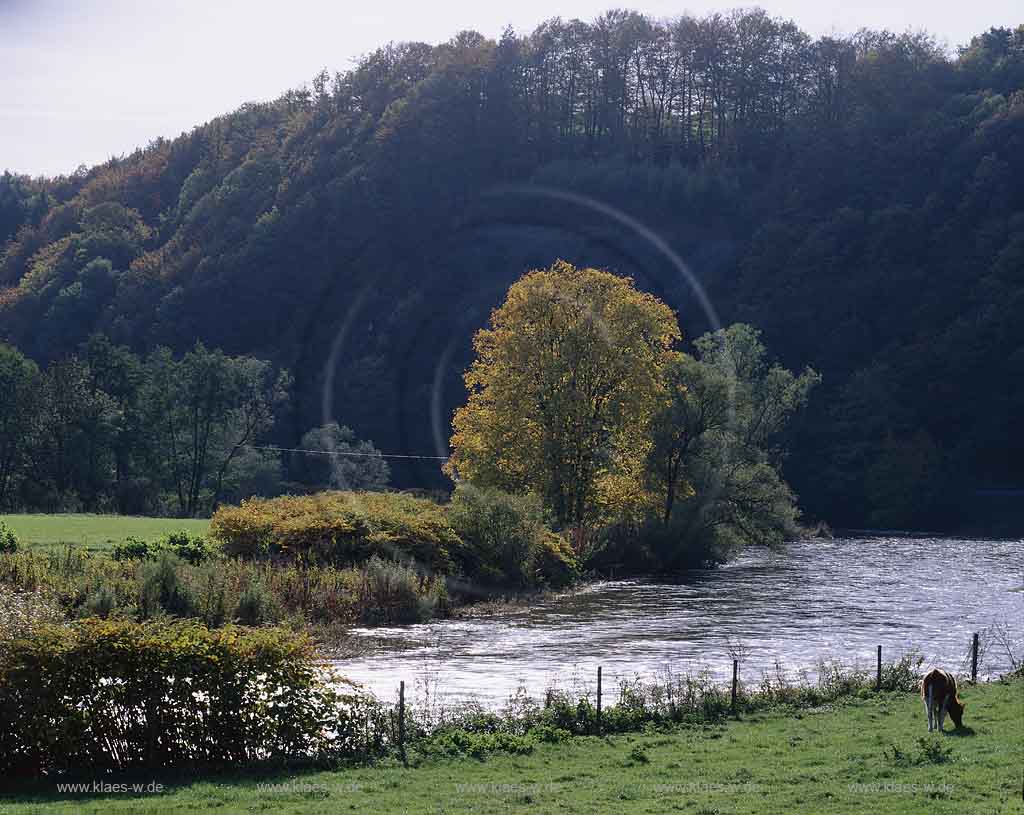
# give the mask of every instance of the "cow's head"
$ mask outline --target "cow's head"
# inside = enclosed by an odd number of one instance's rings
[[[955,697],[949,701],[948,711],[957,729],[962,729],[962,718],[965,706],[965,704]]]

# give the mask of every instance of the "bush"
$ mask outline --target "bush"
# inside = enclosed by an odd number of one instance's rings
[[[193,565],[199,565],[208,561],[216,555],[217,549],[203,537],[190,535],[184,531],[171,533],[159,542],[159,547],[164,550],[170,551],[183,560]]]
[[[577,559],[568,540],[563,536],[544,529],[538,536],[534,556],[535,570],[540,583],[551,588],[562,588],[571,584],[580,578],[580,571]]]
[[[444,582],[441,578],[432,579],[417,573],[413,568],[399,563],[386,561],[373,555],[365,567],[359,602],[364,622],[373,623],[398,622],[417,622],[430,619],[439,605],[446,601]]]
[[[466,545],[465,572],[486,582],[520,588],[533,585],[536,580],[534,565],[537,538],[544,527],[541,502],[532,496],[516,496],[494,489],[482,489],[469,484],[460,484],[455,491],[448,512],[452,525]]]
[[[184,531],[171,533],[160,540],[150,542],[129,536],[123,543],[115,545],[112,555],[113,559],[120,561],[155,559],[163,552],[169,552],[193,565],[199,565],[211,559],[216,553],[216,549],[201,536],[192,536]]]
[[[178,616],[192,616],[195,612],[195,603],[188,587],[183,584],[178,573],[179,560],[168,553],[163,553],[158,560],[146,564],[141,571],[141,582],[139,605],[141,616],[146,619],[152,618],[163,612]]]
[[[537,742],[535,738],[504,732],[496,732],[492,733],[467,731],[462,729],[445,729],[434,734],[418,746],[418,752],[425,756],[436,757],[469,756],[480,760],[492,753],[507,753],[515,755],[527,755],[533,752]]]
[[[235,617],[239,623],[249,626],[258,626],[275,621],[279,618],[279,610],[273,596],[260,581],[254,581],[249,584],[240,596],[235,611]]]
[[[13,553],[18,551],[19,543],[13,531],[0,520],[0,553]]]
[[[113,549],[111,556],[114,560],[120,561],[139,560],[145,560],[156,556],[156,545],[134,537],[128,537],[124,542],[116,544]]]
[[[222,507],[213,515],[210,533],[222,543],[226,554],[249,557],[282,556],[290,559],[346,565],[364,563],[374,556],[391,560],[413,560],[432,571],[450,574],[461,557],[463,544],[450,525],[443,508],[431,501],[397,493],[343,492],[334,491],[305,496],[288,496],[271,499],[253,498],[236,507]]]
[[[577,574],[575,559],[566,541],[548,529],[541,501],[532,495],[514,495],[495,489],[486,489],[463,483],[456,488],[448,512],[453,528],[465,543],[463,569],[465,573],[489,583],[521,588],[543,585],[561,586],[571,581]]]
[[[64,626],[42,624],[18,639],[0,639],[0,773],[19,778],[66,772],[91,773],[139,768],[236,766],[242,762],[364,755],[373,748],[366,735],[372,704],[353,692],[338,693],[315,664],[309,639],[281,630],[224,628],[214,632],[197,623],[165,622],[143,624],[90,619]]]
[[[224,566],[217,568],[207,565],[196,577],[196,608],[197,616],[208,626],[212,628],[219,627],[228,621],[228,589],[229,577]]]
[[[87,596],[84,608],[86,612],[87,616],[92,616],[104,618],[109,617],[116,607],[116,598],[113,592],[105,586],[101,586],[93,592]]]

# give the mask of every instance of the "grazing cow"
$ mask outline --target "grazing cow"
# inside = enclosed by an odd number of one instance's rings
[[[965,705],[958,697],[956,679],[951,673],[938,668],[932,668],[921,680],[921,692],[927,712],[929,733],[936,728],[942,733],[945,717],[948,711],[957,729],[962,728],[962,716]]]

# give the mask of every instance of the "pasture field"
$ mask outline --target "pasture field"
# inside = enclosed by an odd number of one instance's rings
[[[484,759],[410,756],[413,765],[406,769],[392,759],[377,766],[338,771],[184,779],[180,777],[83,779],[83,783],[163,784],[161,791],[60,793],[52,782],[34,792],[0,798],[0,815],[159,813],[215,811],[224,815],[265,811],[277,813],[663,813],[868,813],[1022,813],[1022,762],[1024,758],[1024,682],[1016,680],[965,688],[960,695],[967,703],[964,732],[928,735],[921,701],[914,694],[870,693],[812,712],[794,713],[781,710],[754,715],[739,722],[539,744],[527,755],[493,755]]]
[[[129,537],[150,541],[158,539],[172,532],[185,531],[197,535],[205,535],[209,526],[209,519],[160,518],[110,515],[78,514],[11,514],[0,516],[0,520],[13,530],[22,545],[43,549],[58,548],[70,543],[82,547],[91,552],[106,552]]]

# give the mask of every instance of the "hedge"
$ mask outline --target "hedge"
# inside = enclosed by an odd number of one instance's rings
[[[280,629],[248,629],[230,626],[212,631],[198,623],[181,621],[141,623],[89,619],[67,625],[41,624],[15,636],[0,638],[0,775],[25,778],[64,773],[91,773],[146,767],[219,767],[257,761],[310,760],[367,753],[367,714],[372,704],[349,683],[331,684],[314,660],[309,639]]]

